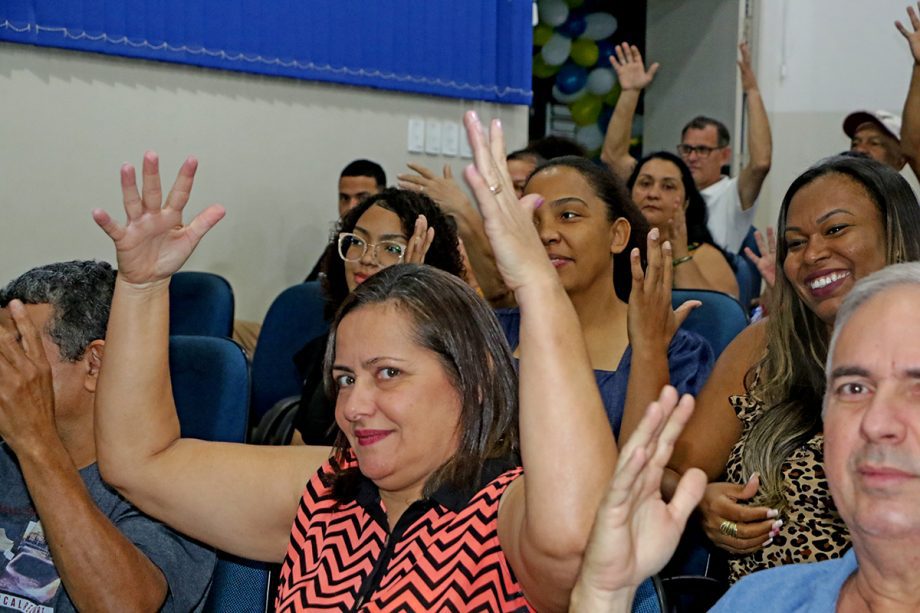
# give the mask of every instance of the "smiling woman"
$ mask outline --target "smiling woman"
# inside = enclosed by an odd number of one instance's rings
[[[824,160],[798,177],[785,194],[778,222],[777,279],[768,321],[744,330],[723,353],[697,403],[698,408],[677,445],[670,466],[681,475],[691,467],[703,467],[712,481],[727,473],[728,483],[710,483],[701,505],[704,528],[712,541],[730,553],[730,578],[734,581],[755,570],[795,562],[809,562],[838,557],[850,546],[847,530],[832,502],[824,478],[821,409],[825,385],[824,366],[830,334],[842,300],[858,280],[894,262],[920,260],[920,207],[907,182],[891,169],[873,160],[843,155]]]

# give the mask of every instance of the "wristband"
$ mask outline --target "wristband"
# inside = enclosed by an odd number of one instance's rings
[[[672,267],[676,267],[680,265],[693,259],[693,254],[688,255],[678,258],[674,258],[672,261]]]

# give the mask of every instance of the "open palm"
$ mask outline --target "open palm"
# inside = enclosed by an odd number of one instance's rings
[[[127,222],[123,226],[115,222],[104,210],[93,210],[93,219],[114,242],[120,278],[132,284],[147,284],[165,280],[181,268],[206,232],[226,214],[222,206],[212,205],[203,211],[188,224],[183,226],[182,212],[188,202],[198,161],[191,157],[184,162],[163,205],[157,155],[151,151],[144,155],[142,192],[138,192],[134,167],[126,163],[121,170],[121,185]]]

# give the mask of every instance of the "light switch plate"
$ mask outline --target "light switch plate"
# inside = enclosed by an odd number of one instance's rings
[[[454,121],[444,121],[442,124],[442,154],[446,156],[456,156],[459,151],[459,147],[460,131],[458,123]]]
[[[414,153],[423,153],[425,149],[425,121],[420,118],[410,118],[408,125],[408,151]]]
[[[442,133],[441,126],[441,121],[430,119],[426,122],[425,131],[425,152],[429,154],[439,154],[441,151],[441,137]]]

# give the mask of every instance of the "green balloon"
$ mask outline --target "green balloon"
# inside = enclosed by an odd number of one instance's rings
[[[604,104],[611,107],[615,107],[619,96],[621,91],[621,87],[618,81],[614,85],[612,89],[603,99]]]
[[[581,6],[584,2],[584,0],[565,0],[566,5],[571,9],[577,8]]]
[[[553,76],[561,69],[561,65],[548,65],[543,58],[541,53],[538,52],[533,58],[532,67],[532,74],[538,78],[548,78]]]
[[[584,67],[589,67],[593,66],[597,63],[599,55],[598,47],[595,41],[584,38],[573,41],[571,49],[570,56],[575,63]]]
[[[541,23],[534,28],[533,35],[533,42],[534,46],[541,47],[552,37],[554,31],[552,26]]]
[[[569,107],[573,120],[577,125],[582,126],[588,125],[596,122],[602,110],[603,102],[601,98],[592,94],[587,94],[572,103]]]

